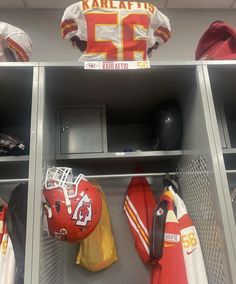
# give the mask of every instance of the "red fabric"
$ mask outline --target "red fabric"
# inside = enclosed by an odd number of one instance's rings
[[[161,196],[161,200],[165,200],[169,203],[167,207],[168,211],[165,224],[165,235],[164,240],[163,255],[161,259],[158,263],[153,265],[151,281],[152,284],[171,284],[175,283],[182,284],[188,284],[185,266],[182,246],[180,232],[180,227],[173,209],[174,209],[174,203],[169,191]]]
[[[129,225],[135,241],[135,247],[140,257],[144,263],[150,262],[150,253],[149,249],[150,245],[150,235],[151,231],[153,214],[156,204],[155,198],[153,193],[147,180],[145,177],[133,177],[129,185],[125,198],[124,210],[128,219]]]
[[[196,49],[195,56],[196,60],[229,60],[236,59],[236,30],[227,24],[218,20],[217,22],[213,22],[203,35],[200,40]]]
[[[3,208],[0,215],[0,245],[2,241],[2,239],[4,234],[7,233],[6,220],[6,215],[7,209],[8,208],[4,207]]]

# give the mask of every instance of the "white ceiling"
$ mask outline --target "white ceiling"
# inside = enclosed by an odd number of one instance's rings
[[[180,9],[184,8],[193,9],[227,9],[236,8],[236,0],[178,0],[154,0],[148,1],[146,2],[151,2],[160,8],[169,8]],[[76,0],[0,0],[0,9],[56,9],[63,8],[63,9],[71,4],[76,2]]]

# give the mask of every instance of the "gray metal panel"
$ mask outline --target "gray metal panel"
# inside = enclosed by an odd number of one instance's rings
[[[23,135],[23,139],[27,138],[27,142],[29,141],[30,123],[32,99],[33,67],[29,66],[20,67],[16,67],[2,66],[0,69],[0,91],[1,95],[0,114],[0,123],[1,131],[5,130],[7,133],[11,132],[15,135]]]
[[[215,175],[217,179],[217,192],[220,203],[219,202],[219,207],[221,214],[222,218],[222,222],[224,230],[224,234],[226,245],[230,266],[230,270],[232,277],[233,283],[236,283],[236,276],[235,272],[236,262],[236,229],[234,217],[231,203],[230,194],[226,173],[223,156],[218,129],[216,116],[214,106],[213,98],[209,76],[208,70],[206,65],[203,65],[204,78],[206,87],[206,91],[205,96],[207,100],[208,108],[208,115],[207,122],[211,124],[212,133],[211,134],[212,139],[211,144],[212,153],[213,161],[215,166],[214,169]]]
[[[64,269],[63,264],[64,260],[63,247],[63,243],[52,238],[44,235],[42,233],[41,242],[41,252],[40,273],[40,283],[43,284],[63,284],[64,277],[63,272]]]
[[[1,156],[0,158],[0,162],[3,163],[14,162],[29,161],[29,156],[27,155],[23,155],[21,156]],[[32,100],[32,109],[33,107],[34,102]],[[32,122],[31,123],[32,125]],[[32,129],[31,130],[32,132]]]
[[[72,107],[74,108],[65,107],[60,109],[60,123],[61,127],[60,136],[60,154],[67,154],[95,152],[104,152],[103,141],[103,112],[101,107],[87,106],[89,107]]]
[[[181,150],[174,150],[172,151],[151,151],[123,152],[116,152],[97,154],[75,154],[57,155],[56,158],[57,160],[74,159],[117,159],[136,158],[157,157],[168,159],[169,158],[176,157],[184,155],[183,154]]]
[[[14,67],[12,68],[19,67],[37,67],[39,66],[39,62],[0,62],[0,67]]]
[[[211,228],[205,237],[211,240],[211,244],[212,246],[215,240],[221,252],[217,254],[221,259],[223,273],[225,277],[224,279],[224,283],[231,284],[233,276],[232,271],[233,263],[231,262],[230,249],[232,250],[232,241],[228,236],[229,228],[227,223],[227,219],[225,215],[225,204],[221,203],[222,195],[222,191],[219,178],[218,166],[216,156],[212,131],[212,126],[210,122],[208,105],[206,95],[205,82],[204,80],[202,67],[198,66],[196,69],[197,87],[195,95],[193,97],[189,95],[185,102],[185,108],[183,114],[184,127],[183,150],[183,157],[180,163],[180,167],[184,167],[196,159],[201,155],[205,155],[207,162],[207,176],[209,184],[210,199],[213,205],[212,211],[216,220],[217,234],[217,242],[211,234]],[[198,220],[198,215],[194,213],[194,194],[193,197],[190,201],[186,198],[187,208],[189,211],[193,210],[193,214],[191,216],[194,222]],[[211,252],[210,246],[204,245],[203,249],[208,256]],[[195,188],[197,194],[204,200],[204,195],[201,196],[202,188]],[[200,242],[204,242],[204,241],[200,235]],[[189,194],[186,187],[185,190],[187,195]],[[208,275],[212,271],[207,271]],[[194,169],[193,176],[196,174]],[[217,257],[214,261],[218,262]],[[197,187],[202,185],[198,183]],[[207,224],[210,226],[215,224]],[[199,182],[202,180],[199,177]],[[207,268],[211,269],[209,265]],[[204,226],[203,222],[201,226]],[[195,180],[192,181],[194,184]]]
[[[215,109],[217,120],[218,127],[221,143],[222,148],[231,148],[231,145],[229,136],[228,129],[226,121],[224,107],[222,102],[216,102],[215,105]]]
[[[33,81],[32,96],[31,119],[30,143],[30,157],[15,157],[15,160],[17,160],[25,158],[29,159],[29,171],[28,192],[27,215],[27,221],[26,242],[25,263],[25,273],[24,284],[31,284],[32,262],[33,243],[34,239],[33,235],[34,213],[34,204],[35,200],[34,198],[35,182],[36,152],[37,130],[37,118],[38,96],[38,81],[39,71],[37,66],[33,70]]]
[[[223,131],[224,136],[225,138],[226,146],[227,148],[231,148],[231,143],[229,134],[228,127],[226,120],[225,109],[224,111],[224,106],[221,104],[220,108],[222,121]]]
[[[33,227],[33,245],[31,263],[32,267],[31,274],[28,278],[30,280],[25,284],[39,284],[40,274],[40,260],[41,238],[41,196],[43,176],[42,172],[43,162],[43,128],[45,105],[44,89],[45,83],[44,72],[44,68],[39,67],[39,85],[38,104],[37,127],[36,155],[35,160],[36,164],[35,173],[35,180],[34,203],[34,212],[33,216],[34,220]]]
[[[112,124],[108,125],[107,129],[108,143],[108,148],[109,152],[114,152],[123,151],[126,149],[130,149],[133,151],[153,151],[153,136],[154,128],[153,124],[149,123],[144,124],[138,123],[140,124]]]
[[[50,238],[41,237],[42,233],[42,217],[41,198],[42,188],[45,172],[48,166],[55,158],[56,150],[55,152],[56,130],[56,107],[51,104],[50,98],[45,95],[45,68],[39,67],[39,93],[38,110],[37,133],[37,142],[35,182],[35,193],[34,198],[35,202],[34,211],[34,218],[33,237],[34,237],[32,257],[32,266],[31,283],[37,284],[56,283],[54,284],[62,283],[63,275],[63,271],[62,267],[64,260],[62,256],[63,252],[61,244]]]
[[[222,149],[223,154],[236,154],[236,148],[232,148],[230,149]]]
[[[211,109],[208,103],[208,99],[207,97],[208,91],[205,79],[205,75],[204,70],[199,68],[198,76],[201,83],[201,91],[206,127],[207,128],[210,151],[207,155],[208,163],[208,168],[211,192],[211,197],[215,207],[215,216],[218,228],[219,228],[219,235],[221,242],[222,250],[222,257],[226,257],[223,263],[225,267],[225,271],[226,283],[235,283],[235,276],[233,270],[235,263],[232,240],[230,234],[230,230],[227,215],[227,209],[224,202],[221,201],[224,200],[222,183],[219,170],[219,165],[217,159],[217,148],[215,146],[215,142],[214,129],[216,130],[217,128],[212,127],[211,120]],[[219,145],[218,143],[219,148],[221,148],[219,134],[217,131]]]
[[[92,273],[76,264],[76,257],[78,250],[77,245],[69,244],[64,245],[65,266],[64,273],[64,284],[76,284],[78,283],[85,284],[144,284],[150,282],[150,267],[145,266],[138,255],[135,246],[134,240],[129,227],[128,222],[123,210],[124,202],[124,196],[131,178],[121,178],[116,180],[112,179],[99,180],[99,183],[106,194],[111,220],[112,228],[117,248],[118,257],[118,261],[106,269],[97,273]],[[153,188],[158,189],[162,187],[153,185]],[[151,178],[150,182],[157,180],[156,178]]]
[[[215,207],[211,195],[211,183],[208,176],[208,162],[205,155],[201,155],[186,165],[181,169],[179,183],[180,183],[181,191],[185,204],[188,209],[188,213],[192,216],[200,241],[209,284],[220,284],[229,283],[225,274],[227,273],[224,268],[224,257],[222,257],[222,249],[221,245],[220,234],[215,216]]]
[[[212,60],[208,61],[202,61],[200,62],[204,65],[213,66],[215,65],[216,66],[226,66],[235,65],[235,63],[236,65],[235,60]]]

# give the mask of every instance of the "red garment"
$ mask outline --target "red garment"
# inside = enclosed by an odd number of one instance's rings
[[[130,228],[135,240],[135,247],[140,257],[144,263],[150,262],[150,235],[152,226],[152,222],[153,214],[156,204],[155,200],[154,195],[146,178],[144,177],[133,177],[129,185],[125,198],[124,210],[128,219]]]
[[[0,214],[0,244],[1,244],[4,233],[6,233],[6,216],[7,208],[5,207],[4,206]]]
[[[212,23],[206,31],[201,38],[199,42],[196,50],[195,55],[196,60],[229,60],[236,59],[236,30],[225,23],[220,21],[217,21]]]
[[[182,245],[181,241],[180,228],[177,218],[174,212],[174,205],[173,198],[171,193],[167,191],[162,195],[160,200],[164,200],[167,201],[167,213],[165,225],[165,230],[163,250],[163,254],[162,258],[158,262],[158,263],[153,265],[151,284],[172,284],[176,283],[181,284],[188,284],[185,266]]]

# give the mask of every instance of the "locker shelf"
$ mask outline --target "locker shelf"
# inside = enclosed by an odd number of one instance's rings
[[[75,159],[116,159],[135,158],[146,158],[151,157],[149,158],[154,158],[158,157],[167,159],[170,158],[181,157],[183,154],[181,150],[174,150],[172,151],[146,151],[126,152],[115,152],[107,153],[77,154],[69,154],[57,155],[56,159],[58,160]]]
[[[21,156],[0,156],[0,162],[25,162],[29,161],[29,156],[27,155],[23,155]]]
[[[236,154],[236,148],[232,148],[230,149],[222,149],[223,154]]]

